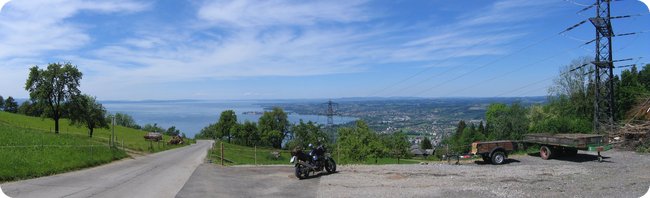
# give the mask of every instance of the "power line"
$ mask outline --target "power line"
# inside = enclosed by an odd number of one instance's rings
[[[425,93],[433,89],[441,86],[445,84],[459,79],[475,72],[486,67],[496,63],[500,61],[510,57],[523,51],[527,49],[540,44],[547,41],[556,36],[558,34],[554,34],[539,41],[528,45],[518,50],[514,53],[511,53],[494,60],[494,61],[488,63],[480,66],[468,72],[464,73],[449,80],[445,81],[442,82],[433,86],[419,92],[417,93]]]

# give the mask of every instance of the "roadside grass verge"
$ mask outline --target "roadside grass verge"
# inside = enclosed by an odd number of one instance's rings
[[[281,164],[290,165],[289,161],[291,157],[290,151],[268,148],[258,147],[256,151],[254,147],[249,147],[237,145],[221,141],[216,141],[213,148],[209,151],[208,155],[208,159],[212,160],[212,163],[216,164],[220,164],[221,158],[221,145],[223,142],[224,152],[224,165],[270,165]],[[279,152],[279,156],[277,159],[271,152]],[[257,161],[255,160],[257,157]]]
[[[107,144],[100,143],[90,138],[72,134],[62,134],[56,135],[52,133],[45,133],[41,131],[32,129],[19,128],[0,123],[0,157],[0,181],[9,181],[50,175],[102,164],[115,160],[124,158],[128,156],[123,150],[109,148]]]
[[[224,165],[291,165],[289,162],[291,155],[290,151],[277,149],[258,147],[255,153],[255,148],[233,144],[222,141],[216,141],[212,149],[208,153],[208,159],[212,161],[213,164],[221,164],[221,143],[223,143],[224,151]],[[406,158],[396,159],[398,158],[378,158],[375,162],[375,158],[367,158],[362,162],[350,162],[345,160],[340,162],[336,152],[330,154],[339,165],[348,164],[384,165],[385,164],[417,164],[421,162],[434,163],[439,163],[440,161],[436,158],[432,156],[428,158],[424,159],[420,157]],[[279,152],[280,154],[277,159],[272,153],[274,152]],[[257,162],[255,156],[257,153]]]
[[[166,142],[170,140],[170,136],[164,135],[163,138],[163,142],[151,142],[145,141],[143,137],[147,132],[120,126],[115,126],[115,134],[120,148],[122,143],[124,143],[124,147],[131,150],[143,152],[156,152],[185,146],[183,145],[167,145]],[[4,112],[0,112],[0,124],[10,126],[53,134],[54,122],[53,120],[48,118],[32,117],[23,115]],[[69,120],[65,119],[60,119],[60,135],[76,135],[82,137],[88,137],[88,131],[86,128],[73,125],[69,125]],[[105,144],[109,142],[112,131],[111,129],[99,128],[101,129],[95,129],[92,139],[94,141]]]

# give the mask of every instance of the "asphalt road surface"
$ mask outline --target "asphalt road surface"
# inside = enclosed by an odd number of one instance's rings
[[[204,162],[208,150],[212,145],[212,141],[206,140],[199,140],[196,144],[149,155],[121,161],[88,169],[51,176],[9,183],[1,184],[3,192],[12,197],[108,197],[112,198],[119,197],[174,197],[183,186],[197,167]]]
[[[196,170],[177,196],[182,198],[225,197],[316,197],[321,177],[326,177],[330,175],[317,175],[307,179],[299,180],[294,176],[294,166],[287,166],[229,167],[223,167],[210,164],[202,164]]]

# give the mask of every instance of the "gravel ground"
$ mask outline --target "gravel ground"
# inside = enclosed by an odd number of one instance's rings
[[[537,156],[522,155],[513,157],[504,165],[485,164],[480,161],[467,161],[461,165],[436,164],[422,165],[355,165],[339,166],[336,174],[323,174],[309,179],[299,180],[293,176],[293,166],[272,166],[222,167],[211,164],[203,164],[196,170],[176,197],[392,197],[539,197],[639,197],[645,194],[650,186],[650,155],[624,151],[604,151],[605,161],[599,164],[595,155],[581,151],[576,157],[560,159],[543,160]]]
[[[321,177],[317,197],[481,197],[639,197],[645,194],[650,186],[650,155],[624,151],[612,151],[604,152],[605,161],[601,163],[597,162],[596,157],[590,153],[581,151],[576,157],[559,159],[543,160],[537,156],[513,156],[508,164],[496,166],[480,162],[458,165],[439,164],[421,165],[389,165],[379,166],[357,165],[343,166],[339,167],[340,174],[329,175]]]

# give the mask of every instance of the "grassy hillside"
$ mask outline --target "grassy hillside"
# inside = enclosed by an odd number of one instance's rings
[[[145,141],[143,137],[147,132],[120,126],[115,126],[115,136],[116,134],[118,144],[124,142],[124,146],[128,149],[146,152],[155,152],[183,146],[183,145],[176,146],[172,145],[167,145],[163,143],[152,143]],[[42,118],[26,116],[17,114],[13,114],[5,112],[0,112],[0,124],[2,124],[19,128],[26,128],[53,134],[54,126],[54,120],[47,118]],[[87,129],[83,127],[73,126],[69,126],[69,120],[65,119],[60,119],[60,134],[76,135],[82,137],[87,137],[88,135]],[[108,143],[110,139],[111,129],[105,129],[95,129],[92,140],[101,143]],[[164,135],[163,139],[165,142],[169,140],[170,136]]]
[[[69,125],[69,120],[64,119],[60,120],[60,135],[53,134],[54,121],[48,118],[32,117],[4,112],[0,112],[0,181],[8,181],[49,175],[98,165],[110,162],[117,159],[121,159],[128,156],[122,149],[122,141],[126,149],[145,152],[155,152],[180,147],[184,145],[167,145],[163,142],[155,143],[145,141],[143,137],[147,132],[118,126],[114,129],[117,137],[118,149],[111,149],[108,145],[111,129],[96,129],[92,138],[88,137],[87,128]],[[164,141],[170,140],[170,136],[164,136]]]
[[[111,149],[106,145],[86,137],[70,134],[64,134],[56,135],[52,133],[45,133],[39,130],[20,128],[14,126],[10,126],[5,123],[0,123],[0,165],[0,181],[8,181],[48,175],[102,164],[126,157],[128,156],[124,151],[117,149]]]

